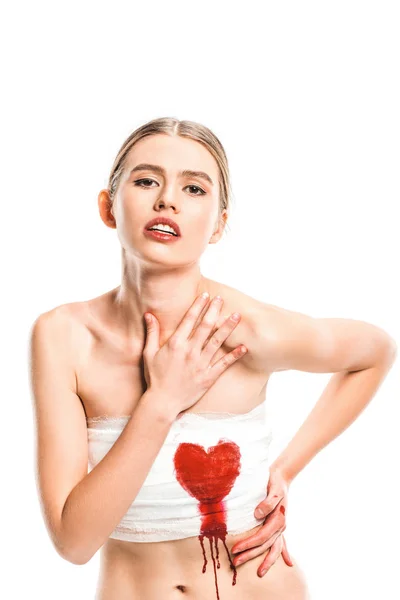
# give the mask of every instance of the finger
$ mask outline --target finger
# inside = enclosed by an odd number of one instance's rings
[[[282,545],[283,543],[282,552],[282,556],[288,566],[294,566],[294,564],[289,553],[287,549],[286,541],[282,533]]]
[[[256,518],[261,519],[265,518],[268,515],[274,511],[283,498],[282,494],[276,495],[270,498],[268,497],[263,501],[259,504],[257,506],[254,513]],[[284,515],[285,513],[285,508],[282,504],[279,511]]]
[[[255,517],[261,519],[263,518],[273,511],[279,503],[283,498],[283,495],[273,484],[269,484],[267,491],[267,495],[265,499],[260,503],[259,503],[255,509]],[[282,513],[285,514],[285,507],[282,506]]]
[[[219,314],[210,334],[211,336],[229,317],[229,315],[223,315]],[[208,305],[205,305],[205,306],[199,315],[197,320],[195,324],[195,327],[193,331],[193,336],[196,331],[197,328],[205,314],[208,309]]]
[[[229,336],[233,330],[238,324],[240,322],[241,316],[239,313],[233,313],[213,334],[206,342],[202,350],[202,357],[206,360],[210,362],[217,351],[221,347],[223,343]]]
[[[249,537],[242,540],[237,544],[233,546],[231,550],[233,554],[237,554],[255,546],[260,545],[265,542],[268,534],[266,532],[262,535],[263,528],[261,528],[257,534]],[[260,531],[261,535],[257,535]]]
[[[215,380],[232,364],[238,360],[247,353],[247,349],[244,345],[240,345],[232,351],[221,358],[217,361],[214,365],[210,366],[210,376],[211,380]]]
[[[243,544],[241,541],[235,549],[235,551],[242,551],[254,544],[259,544],[263,543],[267,539],[272,539],[272,536],[278,535],[283,532],[286,528],[286,519],[279,512],[275,512],[273,516],[266,518],[264,523],[262,527],[258,530],[253,539],[250,538],[245,540]]]
[[[192,332],[195,323],[198,317],[202,310],[209,302],[209,295],[205,296],[204,294],[208,294],[206,291],[205,293],[197,297],[186,313],[170,339],[182,339],[187,340]]]
[[[273,540],[285,530],[286,526],[285,524],[281,525],[277,525],[276,520],[275,523],[270,522],[261,527],[258,532],[254,535],[247,538],[243,540],[236,545],[232,547],[232,551],[234,554],[242,552],[253,547],[262,545],[269,540]]]
[[[219,317],[216,323],[215,324],[214,331],[213,329],[212,334],[224,324],[226,320],[230,318],[230,316],[229,314],[225,314],[223,315],[219,315]]]
[[[147,332],[143,353],[147,356],[153,356],[159,349],[159,323],[156,317],[150,313],[146,312],[144,315],[146,324],[146,328]]]
[[[208,335],[208,337],[203,344],[202,349],[203,349],[206,344],[216,331],[221,328],[221,327],[230,316],[231,315],[219,315],[216,322],[212,328]]]
[[[203,346],[213,329],[218,318],[224,300],[220,296],[216,296],[211,302],[207,310],[192,335],[190,339],[193,348],[197,347],[200,353],[203,347]]]
[[[281,551],[282,543],[281,538],[278,538],[275,543],[271,546],[270,551],[261,564],[258,570],[258,575],[261,577],[265,575],[268,571],[270,567],[274,564],[280,555]]]
[[[243,563],[262,554],[268,550],[276,541],[282,532],[279,529],[273,536],[266,540],[262,543],[256,545],[250,549],[244,552],[242,552],[234,558],[233,562],[235,566]]]

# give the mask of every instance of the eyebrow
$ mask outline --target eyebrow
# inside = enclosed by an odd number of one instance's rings
[[[210,176],[206,173],[202,171],[198,171],[187,169],[179,172],[178,175],[185,177],[197,177],[205,180],[213,186],[214,184]],[[164,168],[158,165],[154,165],[146,163],[142,163],[131,169],[130,174],[137,171],[146,170],[153,171],[161,175],[165,175],[166,172]]]

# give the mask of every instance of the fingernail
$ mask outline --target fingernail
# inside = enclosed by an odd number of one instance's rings
[[[264,570],[262,570],[260,574],[261,576],[261,577],[265,575],[267,571],[265,568]]]
[[[257,508],[255,512],[255,516],[258,518],[262,518],[264,515],[263,511],[261,509]]]

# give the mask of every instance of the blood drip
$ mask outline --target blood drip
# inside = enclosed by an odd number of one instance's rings
[[[207,560],[203,541],[205,536],[209,539],[210,551],[213,563],[217,600],[219,600],[219,595],[213,545],[214,541],[217,563],[217,568],[220,568],[218,544],[218,539],[221,539],[227,553],[233,573],[232,585],[236,585],[237,570],[232,561],[225,541],[227,533],[225,504],[224,499],[230,492],[236,479],[240,472],[241,465],[240,461],[241,455],[238,445],[231,441],[225,441],[220,439],[218,444],[209,448],[208,452],[201,445],[190,443],[179,443],[174,456],[174,462],[176,479],[185,490],[199,502],[199,509],[201,516],[201,526],[199,538],[204,558],[202,573],[206,572]]]

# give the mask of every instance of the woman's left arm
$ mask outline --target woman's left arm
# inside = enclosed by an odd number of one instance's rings
[[[397,355],[397,346],[395,340],[382,329],[370,323],[356,320],[339,318],[328,318],[314,319],[300,314],[298,326],[291,320],[292,331],[282,337],[277,365],[279,370],[288,368],[316,372],[334,372],[318,401],[292,440],[271,466],[272,470],[278,468],[290,483],[294,478],[322,448],[343,432],[357,417],[372,399],[391,368]]]
[[[313,318],[303,314],[273,307],[273,320],[269,309],[258,313],[258,329],[254,328],[254,335],[258,330],[258,337],[251,347],[260,368],[264,360],[270,372],[291,369],[304,371],[334,373],[315,406],[288,445],[270,466],[270,479],[267,497],[254,508],[263,508],[264,516],[274,511],[257,533],[232,548],[232,552],[242,552],[242,562],[259,554],[270,546],[271,550],[259,569],[259,573],[277,559],[281,551],[288,565],[290,560],[284,540],[277,539],[285,528],[285,513],[288,487],[295,477],[319,451],[346,429],[362,411],[374,396],[397,357],[397,346],[395,340],[381,328],[363,321],[339,318]]]

